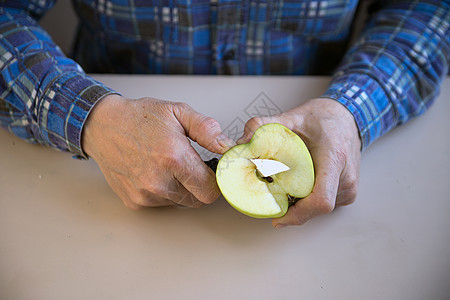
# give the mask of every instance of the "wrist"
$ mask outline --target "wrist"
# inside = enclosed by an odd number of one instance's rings
[[[356,119],[350,109],[340,102],[332,98],[321,97],[313,100],[318,101],[324,102],[326,106],[330,108],[332,115],[342,120],[346,125],[345,130],[351,133],[361,150],[362,146],[362,142],[361,135]]]
[[[82,129],[81,136],[81,146],[84,153],[91,157],[93,156],[95,149],[95,142],[102,138],[103,134],[102,133],[103,129],[114,123],[116,119],[115,115],[120,111],[117,107],[125,98],[117,94],[109,94],[98,101],[95,105],[91,110],[86,120]]]

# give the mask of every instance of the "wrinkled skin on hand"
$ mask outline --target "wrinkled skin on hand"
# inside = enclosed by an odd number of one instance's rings
[[[238,140],[238,144],[249,142],[255,130],[265,123],[281,123],[299,135],[304,141],[310,151],[314,163],[316,179],[313,191],[309,196],[298,201],[290,207],[286,215],[277,219],[273,219],[273,226],[279,228],[289,225],[300,225],[317,216],[329,213],[334,210],[335,206],[346,205],[354,203],[358,188],[361,151],[361,143],[358,130],[353,115],[342,105],[335,100],[323,98],[319,98],[311,100],[304,104],[278,115],[269,117],[256,117],[249,120],[246,124],[243,137]]]
[[[188,137],[202,146],[215,153],[222,154],[235,143],[223,135],[220,126],[216,120],[199,114],[186,104],[165,101],[149,98],[130,100],[117,95],[108,95],[96,105],[88,118],[83,130],[82,143],[84,151],[97,162],[108,183],[114,191],[130,209],[159,206],[178,205],[189,207],[196,207],[213,202],[220,194],[213,171],[205,164],[191,145]]]

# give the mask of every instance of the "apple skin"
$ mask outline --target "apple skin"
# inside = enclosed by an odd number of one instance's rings
[[[244,214],[256,218],[277,218],[286,214],[289,206],[289,198],[303,198],[309,195],[312,191],[315,179],[313,162],[310,153],[302,139],[296,134],[281,124],[274,123],[264,125],[257,129],[249,143],[238,145],[228,150],[222,157],[217,166],[216,179],[222,194],[232,207]],[[278,160],[288,166],[290,170],[271,176],[273,180],[272,182],[267,181],[258,174],[256,167],[249,159],[256,159],[254,158]]]

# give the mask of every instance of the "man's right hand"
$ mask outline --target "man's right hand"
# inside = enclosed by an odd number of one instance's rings
[[[135,209],[142,207],[166,206],[176,204],[189,207],[195,207],[213,202],[220,194],[213,171],[205,164],[191,145],[188,137],[210,151],[222,154],[235,143],[223,134],[217,121],[198,113],[185,103],[169,102],[151,98],[144,98],[136,100],[130,100],[117,95],[108,95],[97,104],[89,116],[83,129],[82,144],[85,153],[96,161],[110,186],[128,208]]]

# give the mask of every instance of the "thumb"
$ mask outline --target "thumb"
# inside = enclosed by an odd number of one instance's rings
[[[237,144],[241,144],[248,143],[251,139],[254,133],[257,129],[263,125],[270,123],[279,123],[291,129],[292,129],[292,126],[288,125],[288,120],[280,115],[273,115],[275,116],[255,117],[254,117],[248,120],[245,125],[243,135],[237,140]]]
[[[248,143],[251,139],[255,131],[261,126],[265,124],[265,122],[262,117],[254,117],[250,119],[249,119],[245,125],[243,135],[237,141],[238,144],[241,144]]]
[[[175,106],[174,112],[175,116],[185,131],[186,135],[201,146],[214,153],[222,154],[235,145],[237,144],[224,134],[218,121],[210,117],[205,116],[197,112],[185,103]]]

